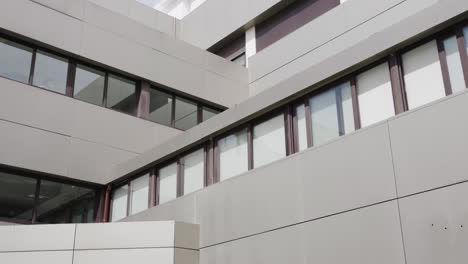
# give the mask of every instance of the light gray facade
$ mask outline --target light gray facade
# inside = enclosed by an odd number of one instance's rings
[[[118,222],[88,224],[12,226],[0,215],[0,262],[29,263],[32,259],[40,263],[198,263],[202,264],[267,263],[387,263],[391,264],[466,263],[468,243],[468,166],[465,160],[468,153],[468,89],[468,2],[457,0],[353,0],[345,1],[257,53],[248,51],[255,39],[246,39],[247,68],[207,51],[228,41],[234,36],[251,33],[259,23],[273,19],[293,1],[266,0],[252,1],[207,0],[180,21],[132,0],[107,1],[101,0],[7,0],[0,10],[0,33],[137,80],[137,113],[133,116],[5,78],[0,77],[0,168],[23,170],[48,178],[97,184],[99,203],[96,208],[97,222]],[[197,105],[197,125],[185,131],[151,121],[139,112],[149,99],[144,96],[144,84],[162,88],[178,96],[194,100]],[[442,95],[414,107],[409,103],[414,93],[410,88],[410,80],[440,73]],[[368,74],[378,107],[387,90],[394,113],[366,125],[363,114],[370,101],[364,91],[362,74]],[[323,131],[312,129],[324,125],[324,134],[335,132],[328,125],[330,106],[325,104],[316,109],[311,98],[320,98],[330,87],[335,89],[332,109],[337,117],[336,134],[317,144],[314,137]],[[404,55],[427,43],[433,43],[436,61],[414,60],[422,66],[411,72]],[[260,166],[254,165],[254,156],[262,151],[255,143],[271,146],[284,139],[284,155]],[[227,157],[240,168],[241,163],[232,158],[243,151],[247,170],[229,179],[221,179],[221,158]],[[271,124],[263,134],[254,130],[279,113],[284,116],[283,135]],[[303,105],[307,147],[299,150],[300,133],[299,108]],[[187,176],[194,171],[202,172],[201,186],[185,194],[184,185],[194,184]],[[201,114],[205,105],[225,110],[206,121]],[[221,150],[220,140],[235,134],[237,138],[230,152]],[[201,161],[190,167],[187,157],[196,150],[201,150]],[[349,82],[350,94],[348,100],[335,85]],[[389,79],[380,79],[371,71],[382,65]],[[162,191],[173,185],[167,202],[160,202]],[[449,37],[454,40],[457,57],[450,57]],[[149,177],[143,188],[134,182],[141,177]],[[456,90],[455,80],[463,80],[463,90]],[[161,171],[172,165],[177,169],[164,175]],[[343,131],[349,119],[353,122],[351,131]],[[36,205],[41,200],[38,186],[35,193]],[[244,144],[238,131],[246,131]],[[24,236],[35,238],[23,245]],[[19,19],[17,14],[28,14],[27,18]],[[382,111],[376,108],[371,114],[379,115]],[[427,86],[431,81],[415,80]],[[142,203],[144,208],[132,213]]]

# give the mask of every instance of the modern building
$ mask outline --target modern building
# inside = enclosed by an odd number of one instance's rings
[[[413,264],[467,263],[468,252],[468,0],[172,0],[4,0],[0,10],[0,263],[73,264],[109,263],[246,264],[300,263]]]

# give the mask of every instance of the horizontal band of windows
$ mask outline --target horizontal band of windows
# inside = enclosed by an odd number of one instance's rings
[[[66,57],[30,44],[14,40],[7,36],[0,36],[0,63],[0,77],[6,78],[24,83],[96,105],[105,107],[178,129],[186,130],[206,120],[220,112],[219,109],[162,90],[158,87],[153,87],[143,80],[136,80],[112,73],[104,69]]]
[[[171,164],[166,166],[158,165],[147,173],[154,181],[147,181],[150,186],[148,196],[156,199],[149,203],[148,207],[163,203],[185,194],[185,177],[196,177],[199,183],[194,191],[210,184],[225,180],[253,169],[270,163],[286,156],[326,142],[359,129],[387,119],[395,115],[415,108],[456,92],[462,91],[468,88],[468,26],[460,24],[417,45],[391,54],[385,59],[376,62],[345,77],[333,84],[327,85],[274,111],[216,137],[205,143],[203,148],[196,150],[200,158],[198,165],[205,168],[203,174],[201,169],[195,172],[185,170],[184,155],[173,160]],[[204,179],[205,185],[199,184]]]

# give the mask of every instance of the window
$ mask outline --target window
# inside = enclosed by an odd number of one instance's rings
[[[44,180],[40,180],[40,191],[37,208],[37,222],[48,223],[85,223],[90,219],[94,219],[94,211],[96,196],[94,189],[85,188],[67,184]]]
[[[81,223],[94,222],[95,218],[95,207],[97,203],[96,189],[78,186],[71,184],[55,181],[46,180],[18,173],[13,173],[0,171],[0,219],[5,219],[13,221],[18,221],[26,223]]]
[[[460,53],[458,48],[458,44],[456,36],[452,36],[452,37],[445,39],[443,42],[449,75],[450,85],[453,94],[466,88],[463,71],[461,61]]]
[[[468,54],[468,26],[467,26],[463,28],[463,33],[465,41],[465,47]]]
[[[183,184],[184,188],[182,193],[187,194],[200,189],[204,188],[204,174],[205,170],[204,163],[204,149],[200,149],[188,155],[183,158],[183,178],[184,176]]]
[[[114,222],[126,217],[127,216],[127,212],[128,190],[128,185],[124,185],[114,190],[112,198],[111,219]]]
[[[32,221],[32,214],[35,202],[37,179],[1,172],[0,173],[0,218],[14,219],[28,221]]]
[[[312,144],[315,145],[321,144],[341,135],[354,131],[354,118],[350,83],[347,82],[327,90],[311,98],[309,102],[311,114],[311,122]]]
[[[167,93],[154,89],[150,89],[150,99],[149,120],[165,125],[171,126],[172,120],[172,112],[173,96]]]
[[[197,125],[198,121],[197,109],[197,104],[191,101],[178,97],[176,97],[175,106],[175,127],[182,130],[186,130]]]
[[[248,157],[247,134],[247,129],[243,129],[239,131],[223,138],[217,141],[217,145],[219,150],[219,175],[220,181],[224,180],[244,172],[248,170]]]
[[[31,64],[33,49],[23,45],[18,44],[2,38],[0,38],[0,61],[9,63],[0,63],[0,76],[25,83],[28,83],[30,74]]]
[[[261,123],[253,127],[253,161],[254,167],[258,167],[272,162],[286,156],[285,128],[284,119],[284,113],[277,116]]]
[[[303,104],[299,104],[295,109],[296,118],[297,126],[297,135],[296,133],[297,139],[297,146],[299,152],[308,148],[307,133],[307,126],[305,110],[305,105]]]
[[[338,111],[340,115],[340,135],[347,134],[351,132],[355,131],[356,127],[355,128],[354,118],[353,103],[351,91],[351,86],[349,82],[347,82],[337,87],[336,87]],[[339,103],[339,102],[341,102],[341,108]]]
[[[204,106],[202,108],[202,121],[205,121],[218,114],[220,112],[214,109]]]
[[[339,132],[336,101],[335,92],[333,88],[321,93],[321,94],[314,96],[310,99],[311,118],[312,130],[312,141],[314,145],[320,144],[338,136],[339,136]]]
[[[390,79],[389,68],[387,63],[384,63],[356,76],[359,107],[360,112],[361,126],[364,127],[386,119],[394,115],[395,114],[391,84]]]
[[[83,65],[77,65],[74,86],[74,93],[73,97],[77,99],[97,105],[102,105],[103,101],[104,88],[105,84],[105,73],[91,68]]]
[[[169,201],[177,197],[177,171],[178,167],[176,162],[169,165],[160,169],[159,172],[159,204]]]
[[[118,76],[113,75],[109,75],[108,79],[107,102],[107,107],[126,113],[131,114],[135,114],[136,104],[137,106],[136,95],[136,89],[135,82],[129,80]]]
[[[61,57],[39,50],[36,54],[35,65],[34,70],[33,81],[33,85],[52,91],[63,94],[65,94],[66,90],[67,81],[68,65],[68,61]]]
[[[130,214],[135,214],[139,212],[143,211],[147,209],[149,204],[149,175],[145,175],[145,176],[140,177],[130,182],[130,186],[131,190],[130,195],[131,195],[130,200]]]
[[[412,50],[402,55],[405,86],[409,110],[445,96],[445,92],[438,52],[436,41],[434,40]]]

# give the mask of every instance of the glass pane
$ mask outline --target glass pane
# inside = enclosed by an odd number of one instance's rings
[[[189,193],[203,188],[204,186],[204,149],[200,149],[184,157],[184,195]]]
[[[126,113],[133,114],[135,113],[136,105],[136,91],[135,82],[118,76],[113,75],[109,75],[108,81],[107,102],[107,107]]]
[[[405,86],[409,109],[412,109],[445,96],[445,92],[436,41],[432,41],[402,55],[403,65]]]
[[[0,63],[0,72],[0,76],[25,83],[28,83],[29,79],[33,49],[10,41],[2,38],[0,38]]]
[[[449,75],[451,87],[453,93],[464,90],[466,88],[465,84],[464,77],[458,45],[456,36],[453,36],[443,41],[446,56]]]
[[[159,170],[159,204],[169,201],[176,198],[177,196],[177,164],[173,163]]]
[[[135,214],[144,210],[148,209],[149,197],[149,175],[145,175],[134,180],[130,182],[131,190],[131,197],[130,202],[131,200],[130,209],[130,214]]]
[[[219,160],[220,179],[221,181],[244,172],[248,171],[248,157],[247,134],[247,129],[242,130],[232,134],[217,141],[217,145],[219,150],[220,155]]]
[[[60,93],[65,95],[67,80],[68,64],[67,60],[61,57],[42,51],[37,51],[34,72],[33,81],[33,85],[52,91]]]
[[[208,107],[203,106],[202,111],[202,116],[203,121],[205,121],[218,114],[219,112],[219,111],[212,109]]]
[[[341,96],[341,100],[342,104],[341,106],[343,118],[343,125],[344,131],[340,131],[345,134],[355,131],[354,117],[352,101],[351,88],[349,81],[336,88]]]
[[[297,106],[295,112],[296,110],[297,126],[298,146],[300,151],[307,149],[308,145],[307,140],[307,126],[305,114],[305,106],[306,105],[302,104],[298,106]]]
[[[338,136],[339,136],[338,116],[337,112],[336,97],[336,93],[334,88],[333,88],[312,97],[309,102],[311,115],[312,137],[312,144],[315,146],[327,141]]]
[[[467,53],[468,53],[468,26],[466,26],[465,28],[464,26],[463,32],[465,41],[465,45]]]
[[[57,182],[41,180],[40,187],[39,203],[37,209],[37,221],[44,223],[83,223],[87,221],[88,217],[87,218],[88,213],[94,214],[94,210],[89,206],[91,202],[95,201],[96,197],[96,193],[93,189],[85,188]]]
[[[268,120],[257,125],[253,129],[253,153],[254,167],[258,167],[272,162],[286,156],[285,134],[284,121],[284,113],[277,116]]]
[[[77,65],[74,86],[74,98],[87,102],[98,105],[102,105],[103,100],[103,96],[105,81],[105,73],[82,65]]]
[[[384,63],[358,75],[356,79],[361,122],[361,126],[364,127],[388,118],[395,115],[393,100],[392,89],[390,79],[389,67],[387,63]]]
[[[197,104],[191,101],[178,97],[176,97],[175,123],[175,127],[179,129],[186,130],[196,125],[197,125]]]
[[[155,89],[150,89],[150,103],[149,116],[149,120],[165,125],[169,126],[171,125],[172,109],[173,100],[171,95]]]
[[[126,217],[127,215],[127,211],[128,189],[128,185],[125,185],[121,187],[114,190],[112,198],[111,219],[114,222]]]
[[[3,218],[31,221],[35,198],[36,185],[37,181],[36,179],[19,176],[3,172],[0,172],[0,217]]]

